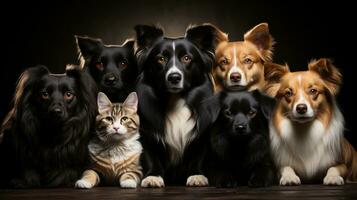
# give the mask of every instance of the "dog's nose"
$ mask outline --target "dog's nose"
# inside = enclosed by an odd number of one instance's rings
[[[175,85],[179,83],[182,79],[182,77],[180,73],[172,73],[170,74],[169,74],[167,79],[171,84]]]
[[[60,108],[55,108],[51,111],[54,115],[61,116],[63,114],[63,110]]]
[[[230,75],[230,78],[231,82],[235,82],[235,83],[240,81],[241,79],[241,74],[237,72],[233,73]]]
[[[235,130],[239,132],[245,131],[247,127],[247,126],[243,124],[239,124],[235,126]]]
[[[305,104],[298,104],[296,107],[296,109],[297,113],[301,114],[305,114],[307,111],[307,105]]]
[[[106,85],[110,85],[110,86],[115,84],[117,80],[117,79],[114,75],[110,75],[105,78],[105,83]]]

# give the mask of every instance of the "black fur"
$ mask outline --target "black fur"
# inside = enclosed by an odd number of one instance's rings
[[[217,43],[215,27],[208,25],[189,27],[186,33],[185,37],[175,38],[166,38],[162,29],[155,26],[139,25],[135,27],[136,33],[136,45],[137,49],[136,53],[139,67],[143,72],[140,77],[137,87],[137,91],[139,98],[139,111],[141,118],[141,139],[144,149],[143,158],[144,178],[149,175],[156,176],[163,176],[165,183],[173,184],[181,184],[185,183],[188,176],[198,174],[202,174],[200,163],[200,150],[203,145],[198,124],[190,135],[193,139],[187,144],[181,160],[174,164],[171,161],[172,153],[169,146],[165,141],[165,121],[167,113],[173,107],[169,102],[173,99],[183,98],[193,114],[193,118],[200,124],[200,116],[197,109],[202,101],[213,94],[213,90],[209,75],[214,59],[214,49]],[[168,71],[173,65],[174,60],[173,55],[175,56],[175,65],[183,75],[183,87],[180,89],[170,88],[167,84],[168,80],[165,76]],[[187,54],[191,60],[189,63],[185,63],[181,60]],[[163,62],[158,62],[159,57],[163,57]],[[175,55],[173,49],[173,41],[175,44]]]
[[[134,40],[129,40],[121,45],[105,45],[101,40],[88,37],[76,36],[77,47],[78,49],[84,70],[91,75],[97,84],[98,88],[108,96],[111,101],[116,102],[123,102],[130,92],[134,91],[138,74],[138,70],[134,53]]]
[[[269,149],[269,132],[268,119],[269,119],[275,104],[275,100],[262,94],[258,91],[248,92],[244,91],[240,92],[225,92],[223,91],[208,99],[204,102],[202,112],[206,113],[205,118],[207,123],[203,126],[207,127],[210,135],[208,155],[205,160],[205,165],[206,173],[211,184],[217,187],[235,187],[239,185],[246,185],[256,187],[269,186],[276,183],[276,175]]]
[[[66,74],[51,74],[45,66],[38,66],[29,69],[24,72],[19,79],[14,99],[14,105],[4,121],[1,128],[1,138],[0,155],[1,163],[0,179],[2,185],[24,188],[43,187],[74,186],[74,182],[78,179],[88,163],[88,151],[87,147],[96,114],[96,87],[90,76],[85,73],[78,67],[72,67],[67,69]]]

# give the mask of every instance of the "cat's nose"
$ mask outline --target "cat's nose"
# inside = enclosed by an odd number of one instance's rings
[[[119,127],[113,127],[113,128],[117,133],[119,129]]]

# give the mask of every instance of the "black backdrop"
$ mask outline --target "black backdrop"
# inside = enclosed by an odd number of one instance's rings
[[[72,1],[22,2],[15,2],[10,5],[2,5],[0,33],[4,34],[1,39],[2,59],[0,76],[1,86],[0,111],[0,119],[2,120],[8,110],[14,90],[17,78],[25,68],[39,64],[47,65],[55,73],[63,73],[66,63],[78,63],[75,45],[74,34],[101,37],[105,43],[121,43],[128,37],[133,37],[133,25],[141,23],[160,24],[166,29],[166,33],[170,36],[178,36],[183,34],[187,25],[211,22],[227,32],[232,40],[242,39],[244,33],[260,22],[268,22],[272,34],[276,41],[274,58],[275,62],[282,63],[287,62],[293,70],[305,69],[309,60],[314,58],[327,57],[334,59],[337,66],[341,69],[344,76],[344,85],[339,95],[338,100],[346,119],[346,136],[357,148],[357,136],[354,132],[357,127],[354,121],[355,107],[353,103],[356,85],[353,79],[356,59],[352,54],[356,52],[355,32],[353,26],[355,26],[355,10],[351,3],[340,1],[317,3],[313,3],[309,1],[284,1],[280,2],[247,0],[241,1],[218,0],[214,1],[186,0],[174,1],[160,0],[103,1],[88,0],[84,1],[76,0]]]

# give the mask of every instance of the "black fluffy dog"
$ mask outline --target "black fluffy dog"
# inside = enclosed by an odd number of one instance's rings
[[[276,183],[276,176],[269,150],[269,130],[268,121],[274,107],[275,100],[267,96],[261,94],[256,90],[251,93],[243,91],[241,92],[221,92],[206,100],[203,104],[206,120],[206,125],[201,125],[208,127],[210,138],[209,142],[210,146],[206,159],[206,166],[208,178],[211,184],[218,187],[235,187],[238,185],[246,185],[255,187],[264,186],[268,186]]]
[[[134,40],[128,40],[121,45],[106,45],[99,39],[87,37],[76,36],[77,47],[79,52],[83,69],[91,75],[97,84],[99,90],[103,92],[114,102],[122,102],[125,100],[129,93],[135,90],[135,85],[138,75],[138,71],[136,61],[134,54]]]
[[[202,100],[214,94],[209,76],[214,59],[214,49],[220,37],[215,27],[209,24],[187,28],[185,37],[175,38],[164,37],[163,29],[153,26],[139,25],[135,27],[136,33],[136,43],[139,68],[143,70],[137,88],[139,99],[139,109],[141,116],[141,139],[144,149],[143,158],[144,178],[142,182],[142,187],[163,187],[165,183],[174,184],[186,184],[190,186],[200,186],[207,185],[207,178],[203,176],[200,165],[202,140],[198,126],[200,119],[198,108]]]
[[[22,188],[43,187],[74,186],[74,182],[78,179],[88,163],[88,157],[87,146],[93,124],[96,114],[96,86],[92,79],[78,67],[72,67],[67,69],[66,74],[51,74],[47,68],[43,66],[38,67],[30,68],[23,73],[19,79],[14,99],[14,106],[5,119],[1,128],[1,139],[0,154],[2,162],[1,167],[0,178],[2,185],[9,185]]]

